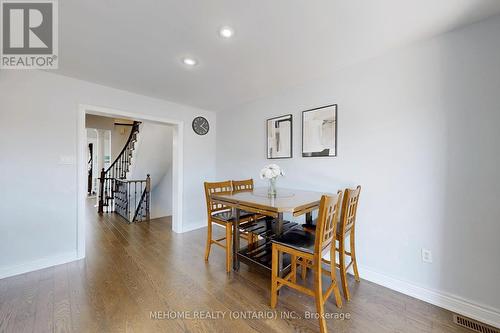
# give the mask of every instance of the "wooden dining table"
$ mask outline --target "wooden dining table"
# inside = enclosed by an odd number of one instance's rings
[[[283,213],[289,213],[294,217],[305,215],[306,224],[312,224],[312,212],[318,209],[322,195],[331,193],[281,188],[277,188],[277,195],[269,198],[267,188],[255,188],[251,190],[230,194],[222,194],[212,193],[211,198],[212,202],[220,203],[233,209],[235,218],[233,225],[233,270],[238,271],[240,267],[240,260],[251,266],[257,266],[271,271],[272,254],[271,243],[272,239],[297,226],[297,223],[283,220]],[[251,232],[260,236],[259,241],[240,249],[240,231]],[[241,212],[258,214],[267,217],[240,225]],[[289,267],[289,258],[279,257],[278,261],[280,274]]]

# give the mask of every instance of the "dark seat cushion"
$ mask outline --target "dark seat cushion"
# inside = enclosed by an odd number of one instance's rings
[[[223,211],[212,214],[212,218],[223,222],[232,222],[236,219],[231,209],[227,211]],[[241,211],[240,214],[240,220],[249,220],[247,219],[251,217],[255,214],[249,212],[245,212]]]
[[[315,238],[314,234],[311,233],[298,228],[294,228],[284,234],[273,239],[272,242],[286,246],[295,249],[299,251],[310,253],[312,254],[314,252]]]

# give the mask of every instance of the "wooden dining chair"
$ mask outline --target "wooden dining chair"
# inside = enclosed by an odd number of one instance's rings
[[[343,197],[342,209],[336,232],[336,241],[338,241],[340,247],[336,248],[339,254],[339,263],[334,266],[340,270],[343,293],[347,301],[351,300],[347,282],[347,272],[352,265],[354,276],[356,281],[359,282],[360,280],[357,264],[355,248],[355,228],[356,216],[361,188],[359,185],[354,189],[345,189]],[[311,265],[311,263],[305,260],[300,262],[302,267],[301,272],[302,278],[305,279],[307,270]],[[306,225],[304,228],[307,232],[314,233],[315,231],[310,225]],[[348,252],[346,246],[347,238],[349,238],[350,247]],[[351,260],[347,265],[346,261],[348,255]]]
[[[253,179],[248,179],[244,180],[232,180],[233,192],[234,193],[236,193],[248,191],[252,191],[254,188],[254,184]]]
[[[233,195],[235,193],[236,193],[252,191],[254,188],[254,183],[252,178],[244,180],[232,180]],[[265,216],[258,214],[249,213],[241,210],[240,214],[249,215],[253,215],[253,219],[251,220],[255,221],[265,217]],[[257,239],[258,241],[258,236],[253,234],[254,233],[250,233],[248,236],[248,240],[249,244],[253,244]]]
[[[342,308],[342,302],[335,273],[336,271],[333,267],[328,274],[331,282],[326,292],[323,295],[322,282],[322,274],[326,274],[322,268],[323,257],[326,253],[330,253],[333,265],[335,265],[335,240],[336,230],[342,195],[340,190],[337,195],[331,196],[323,195],[321,199],[317,226],[315,234],[306,231],[301,228],[294,229],[272,240],[272,271],[271,294],[271,307],[275,308],[277,303],[278,291],[282,286],[287,286],[305,294],[315,297],[317,312],[319,316],[320,324],[320,331],[323,333],[327,331],[324,313],[324,304],[333,291],[338,308]],[[314,288],[310,289],[302,285],[297,284],[296,280],[297,266],[297,258],[311,263],[311,267],[314,273]],[[278,262],[279,255],[289,254],[291,257],[291,272],[285,277],[279,277]]]
[[[218,245],[226,250],[226,271],[230,273],[230,268],[232,248],[231,246],[232,240],[232,230],[235,217],[231,208],[221,204],[213,202],[211,199],[211,195],[215,193],[220,194],[230,194],[233,192],[232,181],[224,181],[222,182],[205,182],[204,184],[207,208],[207,216],[208,222],[207,239],[205,255],[205,261],[208,261],[212,244]],[[212,230],[213,222],[224,227],[225,227],[226,236],[215,240],[212,237]],[[242,212],[240,215],[240,223],[245,224],[253,219],[253,214]],[[244,238],[250,245],[253,240],[253,235],[246,233],[241,233],[240,237]],[[225,244],[221,242],[225,240]]]
[[[336,239],[339,243],[339,247],[337,250],[339,254],[339,263],[337,266],[340,270],[343,293],[346,300],[350,301],[350,295],[347,282],[347,271],[352,265],[355,279],[358,283],[360,280],[356,259],[355,246],[355,228],[356,216],[359,199],[361,188],[359,185],[354,189],[345,189],[343,199],[341,216],[338,228],[337,227]],[[349,252],[346,249],[346,239],[349,238],[350,244]],[[346,256],[350,257],[350,263],[346,265]]]

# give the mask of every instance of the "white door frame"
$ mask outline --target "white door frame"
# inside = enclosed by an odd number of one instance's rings
[[[86,166],[86,144],[87,138],[85,124],[85,115],[89,114],[127,119],[133,120],[153,122],[163,124],[173,125],[174,129],[173,133],[172,166],[173,193],[172,212],[172,227],[173,231],[178,233],[182,232],[183,192],[183,122],[166,118],[135,113],[128,112],[104,107],[80,104],[78,109],[77,126],[77,222],[77,256],[79,260],[85,257],[85,250],[86,196],[87,173]]]

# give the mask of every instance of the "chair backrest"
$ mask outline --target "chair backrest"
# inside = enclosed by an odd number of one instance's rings
[[[345,233],[353,228],[355,224],[358,204],[361,188],[362,187],[358,185],[355,189],[348,189],[350,188],[345,189],[343,199],[342,207],[342,211],[340,219],[340,232]]]
[[[324,254],[329,251],[335,255],[335,240],[337,223],[342,199],[342,191],[338,191],[336,195],[331,196],[325,195],[322,196],[319,209],[319,213],[317,221],[315,245],[315,255],[320,261]]]
[[[232,181],[224,181],[220,182],[204,182],[205,193],[207,206],[207,212],[209,216],[214,213],[220,211],[224,211],[230,208],[226,206],[218,203],[213,202],[211,199],[211,195],[215,193],[220,194],[232,194]]]
[[[246,180],[233,180],[232,183],[233,189],[233,193],[235,193],[247,191],[252,191],[254,187],[254,184],[253,179],[248,179]]]

